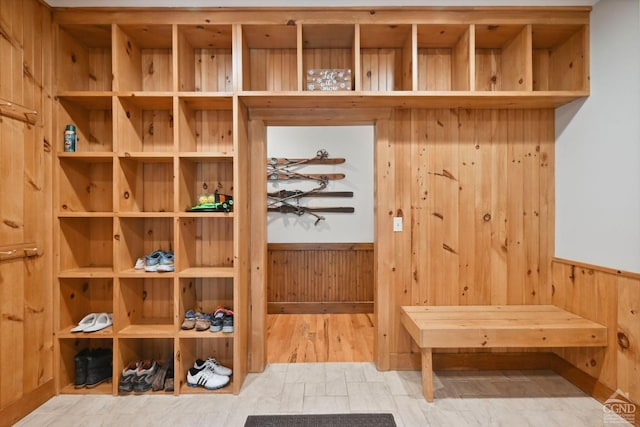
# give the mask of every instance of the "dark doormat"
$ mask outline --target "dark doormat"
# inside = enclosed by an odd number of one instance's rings
[[[356,414],[352,413],[350,414],[318,414],[314,415],[308,414],[274,415],[249,415],[246,421],[245,427],[397,427],[392,414],[384,413],[376,413]]]

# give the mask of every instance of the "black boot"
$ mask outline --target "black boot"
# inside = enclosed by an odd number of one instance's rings
[[[87,370],[86,387],[90,388],[96,386],[112,377],[112,349],[93,349],[91,353],[87,358]]]
[[[90,353],[90,349],[83,349],[75,355],[74,359],[75,365],[75,380],[74,384],[75,388],[81,388],[86,385],[87,375],[87,369],[88,357]]]

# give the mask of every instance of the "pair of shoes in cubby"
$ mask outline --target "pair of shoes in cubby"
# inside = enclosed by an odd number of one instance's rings
[[[210,329],[211,324],[213,317],[211,314],[203,313],[192,310],[188,310],[185,314],[185,317],[180,329],[187,330],[205,331]]]
[[[173,251],[166,252],[162,250],[157,250],[146,256],[137,259],[134,269],[139,270],[143,270],[146,272],[174,272],[175,269],[174,264],[174,255]]]
[[[205,360],[198,359],[194,362],[194,366],[187,371],[187,385],[190,387],[202,387],[208,390],[215,390],[227,386],[230,382],[230,376],[233,374],[231,369],[222,365],[214,358],[209,358]]]
[[[112,350],[108,348],[87,349],[82,350],[76,354],[74,358],[75,368],[75,375],[74,388],[82,388],[84,387],[92,388],[112,378]]]
[[[78,324],[78,325],[72,328],[71,331],[73,333],[83,332],[87,333],[94,332],[107,328],[113,324],[113,318],[112,313],[90,313],[83,318]]]
[[[173,386],[174,377],[173,360],[173,356],[167,359],[167,362],[160,366],[155,375],[151,387],[154,392],[156,391],[163,390],[168,392],[174,390],[174,384]]]
[[[145,392],[151,389],[154,380],[160,366],[154,359],[147,359],[145,360],[138,360],[132,361],[122,370],[118,388],[120,392],[131,392],[133,391],[139,393]]]
[[[234,330],[234,312],[228,307],[218,307],[213,314],[213,318],[211,322],[210,331],[215,332],[232,333]]]

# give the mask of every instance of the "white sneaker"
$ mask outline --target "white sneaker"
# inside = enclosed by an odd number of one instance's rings
[[[230,380],[228,376],[220,375],[215,373],[208,369],[203,368],[199,370],[195,368],[190,368],[187,374],[187,385],[190,387],[196,387],[201,386],[208,390],[215,390],[223,387],[229,384]]]
[[[222,365],[214,358],[209,358],[205,361],[198,358],[194,364],[194,368],[199,370],[204,368],[208,369],[216,374],[226,376],[231,376],[233,371],[229,368]]]

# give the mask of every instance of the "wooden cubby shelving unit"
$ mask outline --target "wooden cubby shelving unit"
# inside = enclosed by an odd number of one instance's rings
[[[553,108],[589,95],[588,8],[462,9],[443,10],[427,9],[229,10],[177,11],[139,10],[124,14],[111,10],[56,10],[56,88],[57,98],[54,197],[56,376],[58,393],[118,393],[117,383],[122,368],[133,359],[175,357],[176,394],[206,391],[186,387],[185,374],[195,358],[213,356],[234,370],[233,383],[219,392],[239,392],[247,372],[249,325],[249,168],[250,118],[302,114],[324,124],[340,110],[431,108]],[[85,346],[113,348],[114,382],[90,390],[73,388],[73,355]],[[213,311],[218,305],[232,305],[236,313],[234,334],[180,331],[185,310]],[[310,68],[351,68],[354,90],[328,93],[309,92],[304,77]],[[175,250],[175,273],[142,273],[133,269],[135,259],[158,249]],[[187,213],[200,194],[216,191],[235,196],[233,213]],[[72,334],[68,331],[87,313],[97,311],[114,312],[114,326],[96,334]],[[67,123],[77,126],[78,151],[63,153],[62,134]]]

